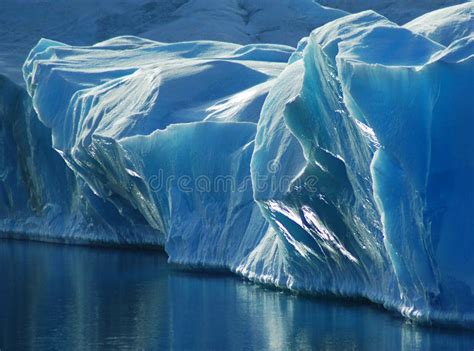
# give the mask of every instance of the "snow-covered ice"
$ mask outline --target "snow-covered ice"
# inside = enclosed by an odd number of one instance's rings
[[[473,33],[474,23],[474,14],[472,2],[468,2],[463,4],[440,10],[434,11],[413,20],[405,25],[405,27],[415,32],[425,36],[433,40],[446,46],[448,46],[454,41],[468,36]]]
[[[74,45],[89,45],[121,35],[132,35],[163,42],[171,42],[197,40],[216,40],[241,44],[260,43],[272,43],[296,46],[297,42],[317,27],[346,14],[372,9],[401,25],[429,11],[464,2],[466,0],[373,0],[369,1],[337,0],[323,0],[318,3],[312,0],[114,0],[1,0],[0,5],[0,73],[7,76],[18,84],[23,85],[21,66],[30,49],[42,38],[46,38]]]
[[[355,13],[366,10],[373,10],[398,24],[404,24],[428,12],[466,2],[470,2],[468,0],[393,0],[319,0],[318,2],[323,5],[347,11],[351,13]]]
[[[133,35],[162,42],[172,42],[196,40],[215,40],[241,44],[260,43],[275,43],[295,46],[300,38],[309,34],[315,28],[348,13],[341,10],[324,7],[311,0],[168,0],[1,0],[0,5],[0,74],[6,75],[19,84],[23,84],[21,69],[23,62],[31,48],[42,38],[46,38],[63,42],[73,45],[89,45],[121,35]]]

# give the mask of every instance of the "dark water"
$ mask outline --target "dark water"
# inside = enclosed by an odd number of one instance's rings
[[[474,335],[468,331],[425,328],[412,325],[394,315],[372,305],[302,297],[268,289],[242,281],[230,275],[188,272],[168,265],[164,254],[150,251],[133,251],[66,246],[14,241],[0,241],[0,347],[1,351],[31,349],[79,350],[102,349],[144,349],[267,350],[305,349],[326,350],[474,350]]]

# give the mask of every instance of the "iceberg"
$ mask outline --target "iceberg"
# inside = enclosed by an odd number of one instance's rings
[[[370,11],[344,17],[315,30],[301,45],[292,62],[278,78],[265,103],[259,122],[251,168],[254,184],[258,184],[258,176],[268,171],[268,162],[276,162],[280,167],[273,180],[278,183],[287,175],[294,181],[282,192],[259,191],[255,186],[254,197],[272,228],[273,245],[280,245],[283,264],[266,266],[263,280],[301,290],[330,292],[335,294],[368,297],[415,319],[462,321],[472,326],[474,301],[472,291],[474,282],[470,272],[474,266],[470,252],[474,243],[471,233],[474,204],[472,143],[470,135],[474,126],[472,108],[465,95],[472,81],[473,63],[472,35],[459,39],[454,31],[451,45],[447,47],[390,22],[376,13]],[[241,269],[261,281],[257,267],[260,261],[257,257]]]
[[[300,41],[296,49],[281,44],[237,44],[209,41],[163,43],[131,36],[118,37],[89,46],[74,46],[42,38],[31,51],[22,69],[29,97],[11,82],[1,78],[0,141],[6,145],[1,154],[0,231],[6,236],[101,244],[164,246],[171,262],[201,267],[227,269],[255,281],[297,291],[367,298],[412,319],[474,326],[473,225],[474,196],[473,121],[472,107],[466,96],[472,84],[474,48],[471,21],[464,15],[474,7],[471,3],[428,14],[402,27],[372,11],[345,16],[321,26]],[[433,33],[427,24],[439,18],[440,28]],[[459,29],[451,31],[450,20]]]
[[[24,67],[25,80],[39,118],[52,132],[52,146],[61,156],[80,181],[85,182],[95,196],[105,200],[118,212],[140,223],[147,223],[154,232],[154,240],[136,239],[148,244],[164,243],[171,260],[181,263],[234,268],[243,261],[260,237],[254,232],[267,225],[254,203],[250,175],[250,161],[261,107],[274,80],[285,67],[294,49],[288,46],[265,44],[241,45],[206,41],[165,44],[133,37],[120,37],[88,47],[78,48],[47,40],[41,40],[31,53]],[[107,236],[100,236],[100,241],[123,244],[130,239]],[[134,237],[141,236],[141,231],[135,231]]]
[[[122,241],[121,242],[136,245],[155,245],[159,243],[153,230],[145,222],[137,222],[132,213],[119,213],[112,205],[94,194],[82,180],[76,177],[57,151],[52,148],[51,131],[39,121],[27,92],[4,76],[0,76],[0,237],[70,243],[87,243],[102,244]],[[135,231],[141,233],[137,238]]]

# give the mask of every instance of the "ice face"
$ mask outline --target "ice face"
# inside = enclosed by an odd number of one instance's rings
[[[373,12],[364,12],[334,21],[314,31],[305,45],[302,53],[281,75],[270,92],[261,115],[252,162],[252,174],[262,174],[269,160],[279,160],[278,180],[288,175],[295,181],[284,194],[255,191],[255,198],[282,242],[287,246],[283,271],[292,271],[291,284],[300,289],[368,296],[400,310],[406,315],[419,318],[471,320],[474,303],[472,292],[474,280],[469,272],[474,264],[469,252],[474,242],[468,228],[472,228],[473,192],[473,160],[470,156],[473,145],[468,132],[473,130],[472,110],[464,97],[472,78],[472,39],[468,37],[456,41],[448,48],[391,23]],[[287,88],[291,80],[296,91]],[[311,180],[316,186],[312,189],[307,187]],[[296,138],[301,148],[294,146]]]
[[[88,186],[70,170],[58,152],[53,149],[51,143],[51,131],[40,122],[32,106],[30,98],[26,92],[4,77],[0,75],[0,169],[2,170],[0,178],[0,232],[2,237],[10,237],[22,239],[37,239],[46,241],[99,243],[121,241],[140,245],[160,243],[156,235],[149,235],[153,230],[147,225],[136,221],[132,213],[122,217],[113,206],[93,194]],[[131,227],[141,233],[138,241]]]
[[[243,261],[259,239],[259,231],[267,225],[253,201],[250,173],[250,160],[261,107],[274,80],[285,67],[293,49],[287,46],[264,44],[243,46],[216,42],[196,42],[163,44],[132,37],[122,37],[81,49],[42,39],[31,53],[24,67],[25,78],[38,116],[52,131],[53,147],[59,151],[70,168],[99,197],[114,205],[118,212],[134,210],[155,230],[158,242],[163,241],[172,261],[197,265],[210,265],[234,268]]]
[[[62,240],[64,228],[73,228],[65,239],[100,243],[164,245],[171,261],[198,266],[226,268],[254,280],[296,290],[366,297],[415,319],[442,321],[474,326],[472,235],[474,202],[473,173],[472,109],[466,95],[472,81],[473,35],[453,34],[448,46],[424,35],[424,19],[402,28],[370,10],[331,21],[300,41],[297,49],[277,44],[242,45],[205,41],[165,44],[135,37],[118,37],[92,46],[78,47],[43,39],[32,50],[22,69],[31,101],[23,94],[26,112],[8,111],[1,123],[12,131],[13,119],[36,120],[35,127],[19,128],[19,134],[33,135],[24,148],[20,137],[10,141],[12,132],[4,132],[4,138],[22,152],[5,152],[1,160],[10,171],[1,189],[5,194],[17,194],[10,189],[19,186],[17,204],[40,188],[62,212],[58,215],[46,209],[38,217],[46,223],[60,223],[52,235],[47,225],[35,227],[39,238]],[[9,218],[20,213],[9,196],[3,196],[4,229],[16,226]],[[27,169],[29,181],[12,181],[15,170]],[[7,84],[2,91],[9,100],[21,90]],[[442,17],[447,24],[451,15],[457,24],[458,12],[448,8]],[[29,202],[22,217],[26,223],[35,207]],[[53,177],[59,166],[58,181]]]

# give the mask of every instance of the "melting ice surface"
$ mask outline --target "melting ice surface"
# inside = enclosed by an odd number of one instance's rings
[[[134,37],[120,37],[90,46],[77,47],[43,39],[33,48],[22,70],[30,98],[5,79],[0,81],[5,101],[17,101],[1,110],[2,142],[17,147],[1,149],[2,179],[0,197],[1,230],[14,236],[47,240],[135,245],[163,245],[171,262],[200,266],[225,268],[256,281],[296,290],[367,298],[416,319],[474,326],[473,223],[474,200],[473,111],[467,96],[472,87],[474,48],[472,2],[428,14],[402,27],[371,11],[342,17],[319,28],[300,41],[297,49],[275,44],[242,45],[208,41],[167,44]]]
[[[16,241],[1,241],[0,246],[0,274],[7,283],[0,286],[0,347],[7,350],[38,349],[132,349],[159,350],[165,349],[190,350],[275,350],[290,349],[338,351],[355,350],[383,350],[390,344],[390,349],[422,351],[429,350],[470,350],[474,344],[474,336],[468,331],[420,327],[373,305],[351,301],[316,299],[292,295],[245,282],[232,275],[187,271],[166,264],[166,255],[160,252],[104,249],[98,248],[56,245]]]

